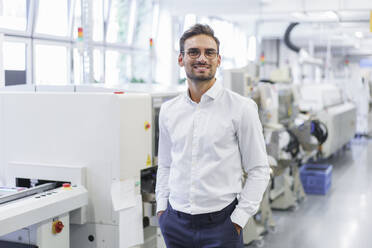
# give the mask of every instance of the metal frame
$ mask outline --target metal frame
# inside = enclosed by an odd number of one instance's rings
[[[69,5],[68,22],[68,35],[72,40],[73,38],[74,20],[74,16],[76,3],[78,0],[69,0]]]
[[[129,19],[128,36],[127,44],[130,46],[133,44],[133,40],[136,29],[136,23],[137,17],[136,15],[138,7],[137,4],[137,0],[131,0],[130,9]]]
[[[73,77],[72,58],[73,60],[73,48],[76,48],[76,42],[74,39],[74,22],[75,10],[77,2],[82,0],[68,0],[68,11],[67,15],[68,27],[66,36],[58,36],[39,33],[35,32],[38,16],[40,0],[28,0],[29,3],[26,16],[27,20],[26,29],[22,31],[0,28],[0,32],[3,33],[6,41],[22,42],[26,43],[26,78],[27,84],[36,84],[35,77],[35,47],[37,44],[56,45],[67,47],[67,80],[67,84],[71,84],[74,82]],[[133,37],[131,39],[129,43],[125,45],[122,43],[111,43],[107,42],[107,33],[110,20],[111,7],[114,1],[112,0],[101,0],[103,20],[103,40],[98,42],[96,40],[91,42],[93,49],[100,49],[102,56],[101,66],[102,74],[100,79],[104,84],[105,80],[106,68],[106,50],[115,50],[121,53],[127,53],[130,58],[138,54],[150,54],[150,50],[136,47],[132,45]],[[135,34],[137,28],[137,15],[138,5],[134,10],[133,5],[138,4],[138,0],[131,0],[130,9],[131,14],[135,10],[133,21],[128,25],[132,25],[133,35]],[[153,0],[153,14],[156,14],[155,7],[159,8],[159,0]],[[157,35],[157,30],[155,30],[151,33]],[[94,4],[91,0],[89,4]],[[159,18],[160,12],[158,16],[153,18]]]

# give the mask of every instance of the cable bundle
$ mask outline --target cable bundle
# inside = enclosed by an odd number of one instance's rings
[[[321,145],[327,140],[328,134],[328,130],[325,124],[322,122],[318,120],[312,120],[311,123],[311,134],[318,140],[319,144],[320,145]]]

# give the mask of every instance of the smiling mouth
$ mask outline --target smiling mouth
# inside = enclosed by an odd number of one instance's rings
[[[207,65],[193,65],[193,68],[199,70],[203,70],[203,71],[208,69],[211,68]]]

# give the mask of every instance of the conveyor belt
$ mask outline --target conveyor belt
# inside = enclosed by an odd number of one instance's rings
[[[0,205],[4,203],[5,203],[16,200],[32,195],[44,192],[48,190],[54,189],[56,185],[56,183],[48,183],[46,184],[40,185],[35,187],[17,192],[12,194],[6,195],[0,197]]]
[[[17,243],[4,241],[0,241],[0,248],[37,248],[39,247],[35,245],[25,244]]]

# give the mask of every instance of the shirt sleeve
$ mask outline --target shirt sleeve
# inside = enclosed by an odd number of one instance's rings
[[[231,220],[243,228],[251,217],[258,211],[263,195],[268,185],[270,178],[270,170],[266,150],[265,139],[264,141],[262,126],[258,116],[257,105],[253,102],[248,102],[242,106],[242,111],[240,114],[237,131],[238,142],[241,155],[243,169],[248,175],[240,195],[238,204],[231,216]]]
[[[169,181],[170,167],[172,161],[171,158],[171,140],[167,129],[165,123],[164,109],[162,107],[159,114],[159,134],[158,165],[156,185],[156,189],[155,190],[156,194],[157,208],[157,212],[165,210],[167,207],[169,195],[169,184],[168,186]]]

